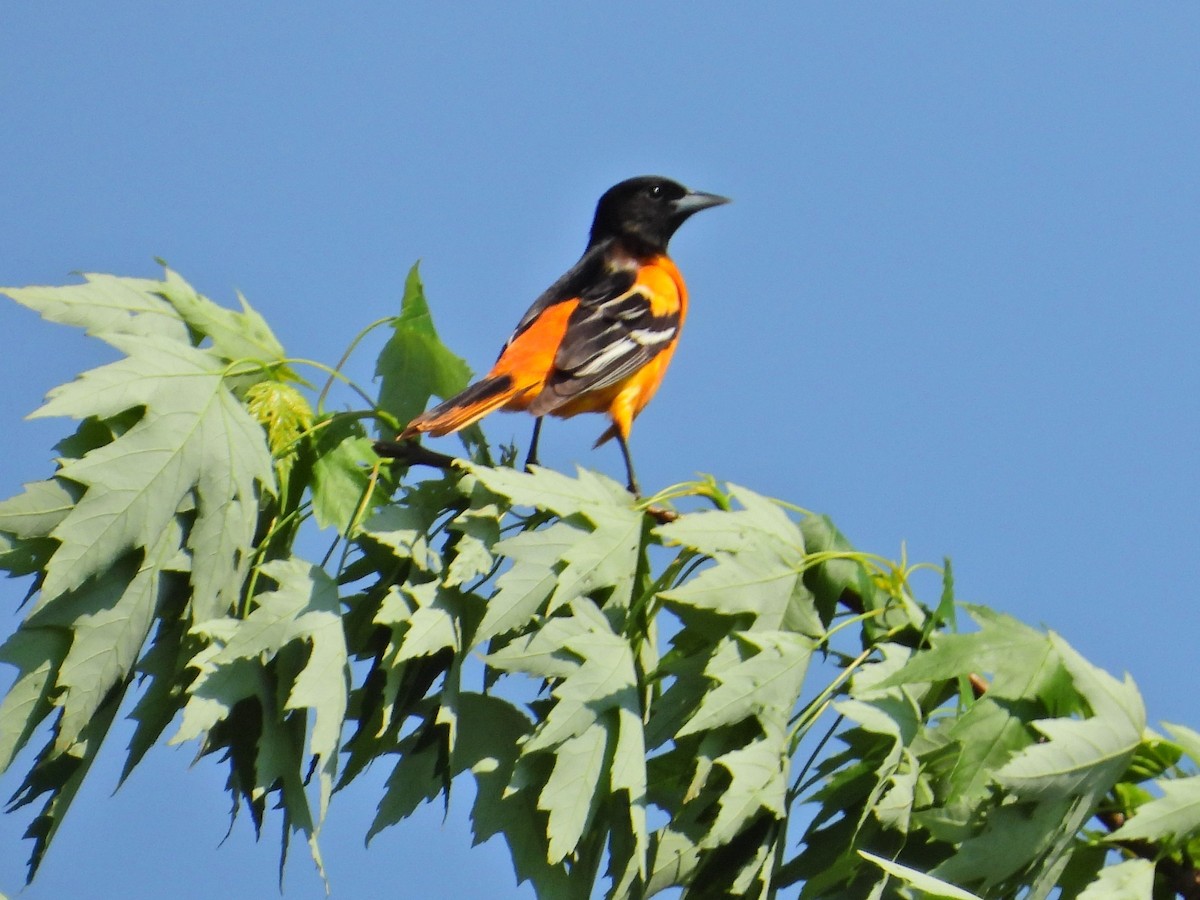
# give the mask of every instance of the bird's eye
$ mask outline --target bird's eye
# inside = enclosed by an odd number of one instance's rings
[[[656,198],[663,196],[664,192],[664,187],[660,184],[656,184],[649,186],[648,191],[649,196]]]

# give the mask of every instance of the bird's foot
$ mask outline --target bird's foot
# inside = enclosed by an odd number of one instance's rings
[[[666,524],[676,521],[679,517],[679,513],[674,510],[655,505],[651,505],[645,508],[645,513],[660,524]]]

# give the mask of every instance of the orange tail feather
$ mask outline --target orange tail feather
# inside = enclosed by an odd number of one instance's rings
[[[505,374],[486,377],[455,396],[429,410],[409,423],[399,437],[406,439],[425,433],[435,436],[441,436],[455,432],[474,423],[489,413],[499,408],[523,392],[510,375]]]

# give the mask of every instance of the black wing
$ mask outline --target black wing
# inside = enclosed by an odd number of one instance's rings
[[[501,350],[501,355],[516,338],[529,328],[546,309],[559,303],[577,299],[587,303],[592,298],[600,299],[621,294],[632,286],[636,275],[634,270],[611,269],[607,255],[608,245],[603,243],[589,249],[577,263],[536,299],[523,316]]]
[[[564,337],[555,357],[554,368],[542,392],[528,408],[533,415],[543,415],[553,411],[579,395],[616,384],[635,372],[672,344],[679,332],[680,316],[678,311],[665,315],[654,315],[648,287],[636,282],[636,269],[626,269],[606,280],[603,286],[595,285],[596,290],[581,292],[578,305],[571,315]]]

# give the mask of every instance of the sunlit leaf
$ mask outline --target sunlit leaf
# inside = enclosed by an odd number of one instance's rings
[[[1111,841],[1134,840],[1187,840],[1200,833],[1200,775],[1174,780],[1164,780],[1157,782],[1164,795],[1160,798],[1152,800],[1139,807],[1133,816],[1108,836]]]
[[[263,431],[222,383],[223,366],[208,354],[158,338],[123,336],[112,341],[130,354],[124,359],[84,374],[79,380],[52,391],[49,400],[35,415],[110,416],[139,405],[146,407],[141,420],[119,438],[79,459],[66,461],[59,474],[88,489],[52,533],[61,543],[47,567],[41,603],[74,589],[128,549],[153,546],[193,490],[197,500],[197,517],[189,539],[198,604],[205,612],[228,606],[236,597],[257,521],[257,497],[274,482]]]
[[[556,750],[553,770],[538,798],[538,808],[548,812],[547,834],[549,838],[548,861],[552,864],[559,862],[575,850],[600,799],[598,792],[609,738],[604,727],[592,727],[577,735],[566,739]]]
[[[69,647],[70,639],[62,630],[54,628],[23,628],[13,633],[0,649],[0,661],[16,667],[18,671],[16,679],[0,704],[0,771],[6,770],[14,757],[24,746],[37,726],[51,711],[50,694],[58,668]]]
[[[1193,729],[1179,724],[1163,723],[1163,726],[1195,764],[1200,764],[1200,733]]]
[[[813,647],[812,641],[802,636],[786,632],[770,632],[761,631],[735,634],[734,639],[750,651],[738,664],[730,665],[722,659],[706,673],[717,682],[717,686],[705,695],[698,710],[677,733],[678,737],[735,723],[751,715],[759,716],[765,727],[782,728],[798,697]]]
[[[242,310],[238,312],[221,307],[199,293],[176,273],[167,267],[164,273],[164,281],[155,291],[175,308],[181,318],[193,332],[210,341],[213,351],[223,359],[271,364],[279,362],[284,356],[283,348],[263,318],[239,295]]]
[[[1078,900],[1151,900],[1153,895],[1154,875],[1154,864],[1150,861],[1142,859],[1131,859],[1103,869],[1094,881],[1078,896]]]
[[[113,335],[157,336],[183,344],[189,343],[188,329],[160,292],[164,282],[149,279],[123,278],[101,274],[84,274],[85,283],[80,285],[13,288],[0,288],[0,292],[37,312],[48,321],[83,328],[88,334],[110,342]]]
[[[56,447],[58,468],[0,505],[0,569],[31,576],[29,615],[0,651],[16,675],[0,707],[0,768],[13,762],[35,735],[46,735],[13,800],[16,808],[40,801],[29,829],[37,869],[122,705],[134,721],[122,781],[158,743],[190,741],[221,760],[234,811],[246,810],[257,834],[269,819],[280,825],[283,850],[299,834],[322,872],[318,838],[334,792],[386,757],[389,768],[369,837],[472,778],[475,841],[504,837],[517,874],[543,897],[596,897],[606,870],[610,898],[644,898],[676,887],[684,896],[951,897],[1146,897],[1153,888],[1150,863],[1104,865],[1105,848],[1125,841],[1174,865],[1200,852],[1200,790],[1184,756],[1200,762],[1200,735],[1171,725],[1172,742],[1148,730],[1137,688],[1088,664],[1064,641],[982,607],[967,607],[979,631],[956,634],[953,572],[947,560],[933,609],[916,596],[911,564],[857,552],[831,520],[709,478],[670,490],[677,518],[646,510],[618,483],[597,473],[492,468],[477,426],[464,436],[474,460],[431,478],[377,460],[364,425],[382,412],[357,408],[316,419],[270,328],[252,309],[222,310],[168,270],[161,281],[93,276],[73,287],[19,289],[13,296],[49,319],[84,327],[125,355],[54,391],[39,415],[69,415],[79,423]],[[467,367],[439,341],[415,266],[378,366],[383,407],[402,422],[466,384]],[[302,561],[294,547],[316,527],[335,526],[322,567]],[[1099,810],[1129,817],[1106,843],[1090,828]]]
[[[997,780],[1022,796],[1029,797],[1077,795],[1108,788],[1124,770],[1136,749],[1145,725],[1145,711],[1139,694],[1131,679],[1120,682],[1088,663],[1057,636],[1051,635],[1050,640],[1072,677],[1079,692],[1090,704],[1093,715],[1087,719],[1042,719],[1032,723],[1049,740],[1029,746],[997,771]]]

